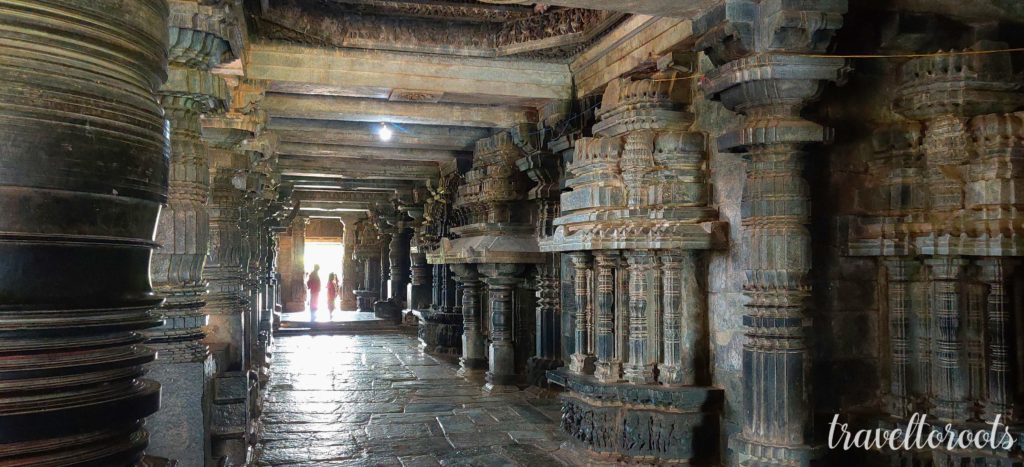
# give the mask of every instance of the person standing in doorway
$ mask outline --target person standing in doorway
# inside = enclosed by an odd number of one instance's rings
[[[337,275],[333,272],[329,274],[328,283],[326,287],[327,297],[327,306],[331,317],[335,309],[335,302],[337,298],[340,286]]]
[[[306,285],[309,291],[309,305],[311,313],[311,321],[316,321],[315,316],[318,309],[318,305],[319,295],[321,287],[321,283],[318,272],[319,272],[320,267],[317,263],[310,274]]]

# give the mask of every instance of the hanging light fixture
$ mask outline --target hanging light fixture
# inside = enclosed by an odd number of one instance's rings
[[[384,123],[381,123],[381,125],[377,132],[380,140],[385,142],[390,140],[393,134],[392,130]]]

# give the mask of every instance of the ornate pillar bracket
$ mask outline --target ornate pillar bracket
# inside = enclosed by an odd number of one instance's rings
[[[842,80],[846,67],[842,58],[793,55],[789,53],[823,53],[839,26],[848,5],[842,0],[806,4],[729,0],[695,20],[698,50],[704,51],[718,67],[707,72],[701,86],[706,96],[747,117],[741,127],[728,129],[717,138],[719,150],[749,153],[750,161],[742,204],[744,236],[750,254],[744,291],[750,299],[743,319],[747,337],[743,352],[743,401],[747,405],[741,433],[731,440],[741,465],[808,466],[820,453],[808,440],[810,417],[808,372],[810,359],[806,344],[808,282],[807,274],[811,266],[809,224],[810,205],[808,184],[803,177],[805,146],[832,141],[833,130],[800,117],[801,109],[818,96],[825,82]],[[794,22],[794,18],[816,17],[815,21]]]

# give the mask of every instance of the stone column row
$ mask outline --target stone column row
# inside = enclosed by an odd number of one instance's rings
[[[574,283],[576,301],[576,351],[572,356],[570,370],[580,374],[593,374],[600,382],[627,381],[634,384],[695,385],[707,371],[706,328],[703,300],[704,295],[698,282],[697,253],[690,251],[644,250],[598,250],[593,252],[570,252],[577,275]]]

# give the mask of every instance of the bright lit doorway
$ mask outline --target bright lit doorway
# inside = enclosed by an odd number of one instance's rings
[[[304,262],[307,282],[309,273],[313,271],[314,265],[320,265],[319,274],[321,285],[318,301],[319,306],[316,321],[330,321],[329,310],[327,299],[327,287],[328,279],[331,273],[337,274],[339,285],[342,281],[342,263],[345,252],[344,245],[339,242],[311,242],[307,241],[305,245]],[[335,310],[337,312],[341,297],[339,289],[339,295],[335,300]],[[307,310],[309,310],[309,302],[307,301]]]

